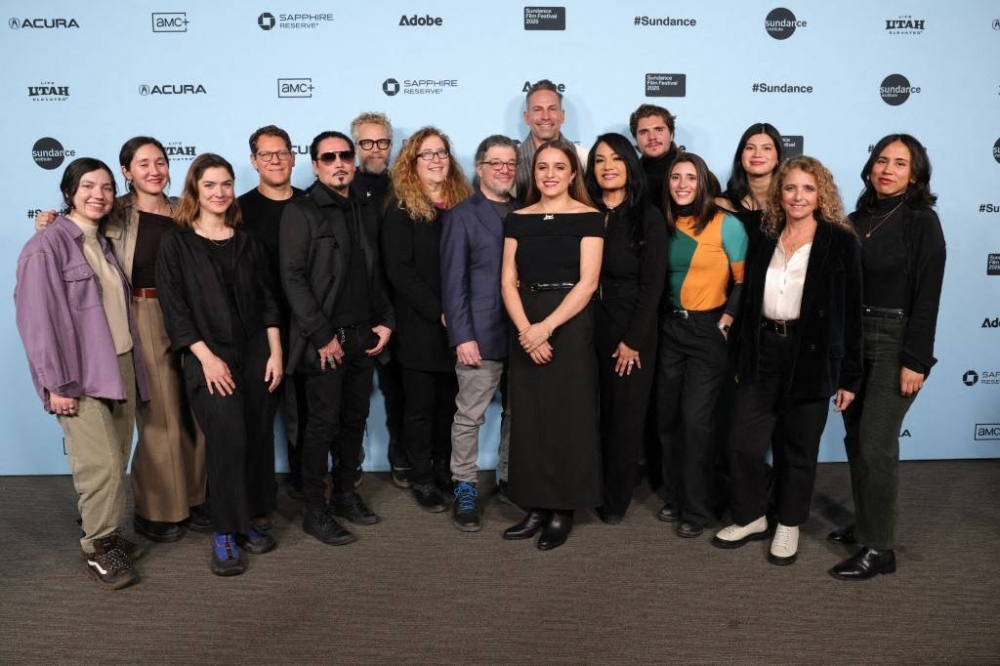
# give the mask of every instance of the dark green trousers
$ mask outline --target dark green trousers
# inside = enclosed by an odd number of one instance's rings
[[[897,545],[899,437],[903,420],[915,397],[903,397],[900,392],[901,350],[908,321],[869,317],[864,317],[863,322],[864,357],[865,365],[864,378],[858,395],[843,416],[846,430],[845,445],[850,466],[855,515],[855,535],[859,543],[880,550],[894,549]]]

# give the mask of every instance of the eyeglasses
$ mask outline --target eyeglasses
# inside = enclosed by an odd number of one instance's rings
[[[385,150],[389,148],[391,144],[391,139],[380,139],[376,140],[368,139],[362,139],[357,142],[357,145],[364,150],[371,150],[376,146],[381,150]]]
[[[518,160],[504,161],[496,159],[492,160],[479,162],[479,165],[487,165],[494,171],[500,172],[506,167],[508,170],[515,171],[520,162]]]
[[[417,157],[422,160],[428,162],[433,160],[436,158],[440,160],[444,160],[449,158],[450,154],[447,149],[442,148],[436,151],[427,150],[417,154]]]
[[[350,150],[345,150],[341,151],[330,151],[320,154],[316,160],[324,164],[332,164],[339,157],[344,163],[353,162],[355,158],[355,152]]]
[[[292,155],[291,151],[285,150],[279,151],[260,151],[256,153],[256,157],[263,162],[270,162],[276,159],[280,161],[286,161],[290,159]]]

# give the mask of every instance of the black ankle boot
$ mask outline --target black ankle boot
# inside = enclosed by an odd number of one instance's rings
[[[537,545],[538,549],[544,551],[555,549],[564,544],[572,530],[574,514],[573,511],[553,511],[550,519],[543,530]]]
[[[549,512],[538,509],[529,509],[526,515],[520,522],[504,531],[503,536],[504,540],[515,540],[530,539],[546,524],[549,519]]]

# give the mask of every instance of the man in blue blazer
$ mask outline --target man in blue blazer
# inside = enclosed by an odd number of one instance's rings
[[[449,339],[456,352],[456,370],[459,387],[452,433],[451,473],[455,483],[454,524],[461,531],[477,531],[481,528],[480,505],[476,488],[479,428],[485,421],[484,415],[500,383],[507,355],[508,320],[500,292],[500,276],[504,239],[503,220],[518,204],[510,195],[517,172],[517,145],[506,136],[492,135],[481,142],[474,157],[479,186],[474,195],[448,212],[443,219],[441,245],[442,298]],[[509,426],[505,417],[501,430],[499,477],[502,485],[505,481]]]

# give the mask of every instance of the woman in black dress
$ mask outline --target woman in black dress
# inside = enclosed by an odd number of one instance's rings
[[[598,301],[595,306],[595,342],[599,367],[604,501],[597,511],[602,521],[609,524],[621,522],[631,502],[638,459],[644,435],[645,421],[655,369],[657,333],[657,310],[666,275],[667,234],[664,218],[647,202],[645,177],[634,149],[626,137],[610,132],[599,137],[590,152],[586,177],[587,191],[605,218],[606,228]]]
[[[533,177],[524,208],[507,216],[501,281],[503,300],[515,331],[509,361],[510,395],[512,425],[509,464],[509,498],[528,510],[524,519],[504,532],[504,539],[527,539],[542,531],[537,548],[547,551],[564,544],[572,528],[574,509],[597,507],[601,502],[601,472],[598,420],[596,358],[594,354],[594,315],[589,303],[598,286],[603,248],[604,219],[592,206],[574,146],[560,139],[543,143],[535,153],[532,166]]]
[[[933,349],[946,254],[942,225],[933,209],[937,197],[929,189],[931,167],[925,148],[910,134],[892,134],[879,140],[860,174],[865,186],[851,220],[860,237],[864,282],[863,321],[865,372],[858,400],[844,413],[845,443],[850,464],[855,514],[854,524],[832,532],[829,538],[838,543],[863,545],[856,554],[830,570],[834,577],[845,580],[861,580],[896,571],[894,551],[897,542],[899,435],[904,418],[935,362]]]

